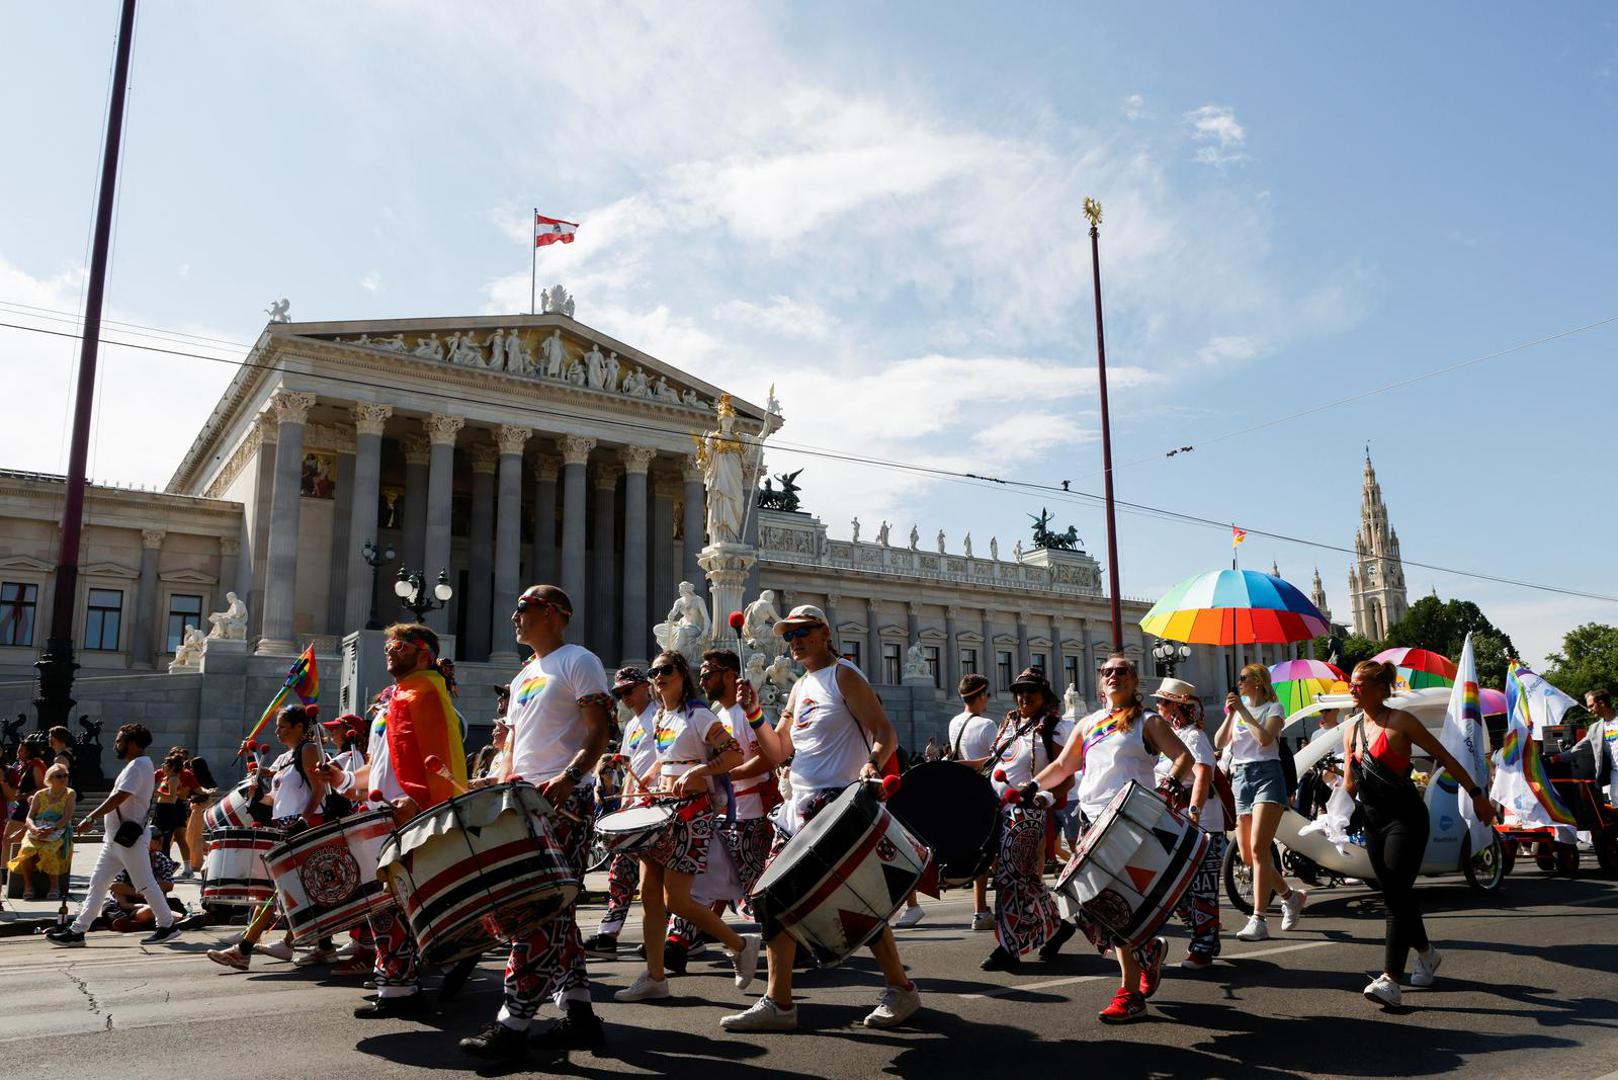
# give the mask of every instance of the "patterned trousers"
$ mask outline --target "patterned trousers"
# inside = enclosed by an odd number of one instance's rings
[[[1006,808],[1002,808],[1003,828],[1000,849],[994,867],[996,937],[999,945],[1014,955],[1021,955],[1043,946],[1055,933],[1062,919],[1055,897],[1043,880],[1047,833],[1047,811],[1037,807]]]
[[[1225,833],[1210,833],[1210,844],[1207,852],[1195,871],[1189,888],[1176,907],[1176,913],[1191,930],[1193,936],[1187,950],[1192,955],[1211,958],[1220,954],[1220,928],[1219,889],[1222,861],[1227,842]]]
[[[606,906],[598,931],[602,935],[617,937],[625,924],[638,883],[639,873],[639,858],[633,854],[620,853],[611,858],[608,865],[608,896]]]
[[[559,1006],[565,1001],[590,1001],[584,954],[574,906],[539,925],[532,933],[512,943],[504,980],[504,1001],[498,1018],[508,1026],[524,1030],[535,1015],[541,1001],[550,996]],[[565,856],[582,883],[589,848],[594,794],[588,789],[576,789],[562,807],[579,818],[578,822],[559,815],[553,820],[553,829]]]
[[[418,955],[416,943],[401,909],[394,907],[368,916],[368,923],[375,947],[373,978],[379,997],[404,996],[419,991],[417,968]]]
[[[768,817],[737,821],[720,826],[716,838],[724,843],[726,850],[736,867],[743,894],[732,906],[747,918],[754,918],[751,902],[747,895],[762,874],[769,859],[776,832]],[[668,926],[668,940],[689,944],[695,941],[700,932],[685,919],[671,913]]]

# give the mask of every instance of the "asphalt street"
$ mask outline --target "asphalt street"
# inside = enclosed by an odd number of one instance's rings
[[[1359,992],[1380,961],[1382,921],[1379,901],[1363,887],[1318,892],[1298,930],[1255,945],[1228,938],[1221,962],[1204,973],[1170,969],[1145,1021],[1126,1027],[1103,1027],[1095,1017],[1115,986],[1116,967],[1076,942],[1054,964],[1027,963],[1015,974],[979,972],[993,935],[969,931],[970,898],[958,892],[928,903],[928,919],[900,936],[902,953],[924,995],[924,1009],[902,1030],[876,1031],[857,1026],[880,987],[873,961],[865,954],[834,970],[800,973],[800,1030],[789,1034],[740,1036],[719,1031],[718,1016],[745,1007],[760,989],[737,992],[721,953],[694,960],[669,1001],[619,1006],[609,997],[638,974],[635,956],[591,964],[598,1010],[608,1024],[610,1046],[598,1054],[576,1053],[560,1073],[585,1077],[679,1074],[722,1080],[733,1077],[998,1076],[1010,1073],[1136,1077],[1514,1076],[1545,1080],[1618,1077],[1618,885],[1598,878],[1553,879],[1520,866],[1496,897],[1479,897],[1458,878],[1428,880],[1422,889],[1430,933],[1446,957],[1436,987],[1407,991],[1405,1008],[1387,1013],[1368,1004]],[[250,974],[226,972],[201,955],[231,933],[224,927],[189,932],[173,946],[142,947],[135,935],[93,934],[86,949],[58,950],[36,936],[0,939],[0,1052],[13,1076],[151,1078],[404,1077],[507,1074],[462,1057],[454,1042],[484,1024],[498,1008],[501,960],[491,955],[459,996],[416,1021],[356,1021],[349,1012],[365,993],[357,983],[258,957]],[[1184,931],[1174,928],[1171,966],[1183,955]],[[589,906],[581,921],[592,930],[600,909]],[[1242,921],[1226,908],[1227,935]]]

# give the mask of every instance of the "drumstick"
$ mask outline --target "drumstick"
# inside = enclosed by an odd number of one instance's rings
[[[436,755],[430,755],[425,758],[423,763],[427,770],[450,784],[456,795],[466,794],[469,790],[468,786],[457,779],[451,772],[443,760]]]

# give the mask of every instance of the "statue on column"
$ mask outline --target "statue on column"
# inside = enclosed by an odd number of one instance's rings
[[[931,670],[922,647],[918,644],[909,645],[903,671],[903,678],[910,678],[931,677]]]
[[[707,493],[707,530],[709,541],[714,544],[741,543],[747,492],[742,456],[742,442],[733,432],[734,414],[730,395],[722,396],[717,406],[718,428],[702,436],[692,436],[697,448],[696,457],[704,476]]]
[[[1086,706],[1083,698],[1074,684],[1070,683],[1064,692],[1064,718],[1077,719],[1084,715],[1086,711]]]
[[[223,640],[245,640],[248,617],[247,609],[235,592],[229,590],[226,594],[227,607],[225,611],[209,614],[210,630],[207,637]]]
[[[664,621],[653,628],[654,637],[661,648],[680,652],[694,667],[700,665],[702,653],[710,640],[711,622],[706,603],[696,592],[695,586],[689,581],[679,583],[679,594]]]
[[[938,554],[946,554],[946,539],[944,531],[942,529],[938,533],[936,539]]]
[[[883,547],[889,546],[890,540],[890,536],[891,524],[883,519],[876,535],[876,542]]]
[[[173,661],[169,664],[169,673],[195,670],[200,667],[206,647],[207,639],[198,626],[185,626],[182,642],[176,650]]]
[[[909,548],[913,551],[918,549],[920,536],[918,527],[914,524],[909,535]]]
[[[781,617],[774,604],[775,594],[773,590],[764,589],[756,600],[746,606],[743,613],[743,635],[748,645],[762,655],[766,661],[772,660],[782,650],[781,640],[774,634],[774,627]]]
[[[858,517],[854,517],[851,522],[852,530],[852,543],[859,544],[860,524]]]
[[[973,549],[971,536],[968,532],[964,538],[964,556],[969,559],[973,557]]]

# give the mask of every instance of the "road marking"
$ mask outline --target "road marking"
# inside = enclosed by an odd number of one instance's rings
[[[956,995],[963,999],[986,999],[1006,996],[1021,992],[1029,992],[1094,981],[1106,980],[1115,978],[1111,973],[1074,976],[1034,983],[1015,984],[984,992]],[[1318,940],[1226,955],[1221,958],[1232,961],[1262,957],[1311,949],[1344,943],[1327,940]]]

